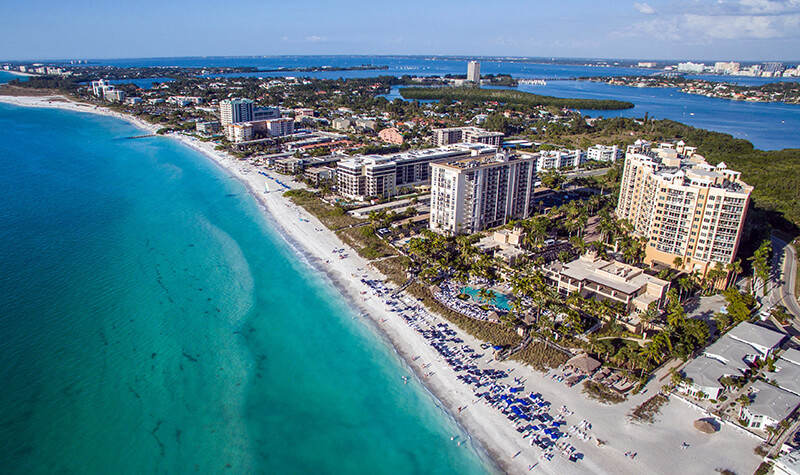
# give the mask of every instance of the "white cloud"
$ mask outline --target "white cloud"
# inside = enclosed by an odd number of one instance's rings
[[[653,7],[646,3],[635,3],[634,8],[641,13],[647,15],[653,15],[657,13],[655,9]]]
[[[723,39],[727,40],[738,39],[756,39],[779,38],[795,35],[800,24],[800,14],[772,15],[711,16],[705,15],[686,14],[685,19],[685,26],[688,31],[714,39]]]
[[[330,39],[326,37],[322,36],[314,35],[313,35],[305,37],[306,41],[311,42],[326,42],[330,41]]]
[[[685,6],[682,12],[662,13],[658,17],[648,21],[640,22],[614,33],[618,37],[639,37],[646,36],[659,40],[688,42],[709,42],[717,40],[738,40],[788,38],[800,36],[800,0],[744,0],[730,1],[716,0],[712,2],[704,1],[697,1]],[[635,3],[635,8],[643,14],[656,14],[655,10],[646,3]]]

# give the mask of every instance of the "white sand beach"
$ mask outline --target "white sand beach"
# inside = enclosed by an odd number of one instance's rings
[[[480,343],[462,331],[457,332],[463,342],[484,355],[473,361],[481,368],[505,370],[509,375],[505,383],[514,385],[512,378],[520,380],[525,389],[524,394],[538,393],[551,404],[551,415],[566,405],[565,429],[585,421],[591,423],[587,442],[574,435],[566,440],[584,457],[574,462],[556,453],[551,461],[540,460],[541,450],[529,444],[501,412],[478,399],[472,388],[458,379],[458,373],[450,367],[435,348],[384,302],[387,298],[373,295],[371,288],[360,280],[381,280],[385,278],[317,220],[283,196],[274,180],[258,172],[264,172],[292,187],[301,187],[290,179],[215,150],[214,145],[181,135],[169,135],[213,160],[246,185],[254,197],[262,204],[268,219],[296,250],[305,255],[312,266],[326,275],[353,307],[365,324],[387,338],[415,374],[443,404],[479,446],[486,450],[502,470],[511,473],[602,473],[709,474],[718,469],[729,469],[737,473],[752,473],[762,460],[753,453],[758,440],[723,424],[720,431],[711,435],[700,432],[693,427],[693,422],[704,415],[674,397],[663,407],[654,424],[632,423],[627,416],[634,408],[653,395],[662,382],[651,383],[645,394],[639,394],[618,405],[606,406],[581,395],[580,385],[570,388],[550,377],[514,361],[492,362],[490,352],[480,350]],[[46,107],[108,115],[126,120],[152,134],[157,127],[123,114],[51,97],[0,97],[0,102],[30,107]],[[343,248],[348,257],[340,260],[331,250]],[[402,305],[418,305],[413,298],[404,295]],[[435,324],[447,322],[442,318],[433,316]],[[441,442],[456,444],[463,441],[455,439]],[[266,183],[272,191],[264,193]],[[636,453],[633,459],[625,453]],[[598,447],[597,439],[605,442]]]

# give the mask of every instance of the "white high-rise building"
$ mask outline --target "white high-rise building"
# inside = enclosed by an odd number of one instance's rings
[[[222,126],[236,123],[252,121],[253,119],[253,113],[254,105],[253,100],[236,98],[238,99],[227,99],[220,101],[220,119]]]
[[[431,211],[429,227],[433,231],[446,234],[473,233],[485,229],[505,224],[509,219],[520,219],[529,217],[536,209],[535,183],[536,179],[536,158],[532,156],[524,157],[513,157],[504,152],[488,157],[463,159],[431,164]]]
[[[479,83],[481,78],[480,71],[480,63],[476,61],[471,61],[468,63],[467,76],[467,80],[472,82]]]

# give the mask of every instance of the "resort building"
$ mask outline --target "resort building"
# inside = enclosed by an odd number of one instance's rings
[[[475,83],[479,83],[481,78],[480,69],[480,63],[476,61],[471,61],[468,63],[467,74],[467,81],[473,82]]]
[[[431,189],[432,195],[430,225],[430,229],[436,232],[450,234],[473,233],[485,229],[502,225],[510,219],[520,219],[529,217],[536,209],[535,190],[535,158],[514,157],[504,152],[482,157],[472,157],[431,164]]]
[[[378,134],[379,138],[383,141],[388,143],[400,145],[404,143],[404,137],[400,133],[397,128],[390,128],[382,129]]]
[[[239,143],[252,140],[255,138],[254,127],[252,122],[239,122],[225,125],[225,135],[228,140],[235,143]]]
[[[623,151],[617,146],[607,146],[598,144],[587,149],[587,160],[605,162],[616,162],[617,159],[623,158]]]
[[[665,302],[667,292],[670,286],[669,282],[647,274],[642,269],[619,262],[600,259],[593,253],[588,253],[575,260],[566,264],[555,262],[541,269],[548,280],[556,285],[559,293],[566,296],[575,292],[588,299],[607,300],[622,304],[627,313],[646,311],[649,305],[654,301],[660,309]],[[637,328],[640,322],[636,319],[631,321],[631,331],[641,333],[645,328]]]
[[[646,262],[675,268],[676,257],[681,265],[679,269],[704,275],[718,263],[724,267],[733,261],[740,243],[751,192],[753,188],[740,180],[740,172],[729,170],[723,162],[714,167],[693,152],[689,157],[683,156],[670,144],[664,144],[659,148],[651,149],[646,143],[629,147],[626,157],[616,215],[632,224],[634,235],[648,238]]]
[[[104,98],[109,101],[118,102],[124,102],[126,97],[126,93],[122,90],[114,89],[112,85],[112,88],[106,89],[104,93]]]
[[[252,100],[246,99],[226,99],[221,101],[219,105],[220,115],[220,119],[222,126],[243,122],[248,122],[254,119],[253,115],[254,103]]]
[[[678,389],[694,397],[714,399],[718,399],[724,388],[720,380],[724,377],[741,377],[748,371],[751,365],[758,361],[763,361],[772,356],[773,352],[778,348],[785,335],[766,328],[743,321],[705,349],[702,355],[689,362],[682,370],[685,376],[690,382],[682,384]]]
[[[384,197],[394,195],[398,189],[409,188],[420,185],[427,184],[430,180],[430,164],[435,161],[458,159],[493,155],[496,151],[495,147],[467,144],[457,144],[452,146],[433,149],[415,150],[383,156],[374,155],[353,157],[339,162],[337,170],[337,182],[339,194],[348,199],[364,200],[368,197]]]
[[[225,125],[225,134],[227,139],[233,142],[238,143],[245,141],[253,140],[259,137],[265,138],[286,136],[294,133],[294,120],[290,118],[279,118],[277,119],[234,123]]]
[[[484,129],[476,127],[457,127],[453,128],[433,129],[434,145],[441,146],[460,143],[478,143],[498,147],[502,146],[504,134],[499,132],[490,132]]]

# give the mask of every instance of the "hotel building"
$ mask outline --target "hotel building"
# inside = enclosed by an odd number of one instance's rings
[[[628,147],[616,215],[629,221],[635,235],[647,238],[646,262],[674,267],[674,262],[679,256],[683,263],[680,270],[690,272],[697,271],[703,276],[720,262],[723,266],[733,262],[740,242],[752,187],[740,180],[740,172],[729,170],[725,164],[710,165],[699,155],[683,156],[670,144],[661,144],[660,148],[651,149],[648,143],[641,143]]]
[[[355,157],[339,161],[337,168],[337,177],[338,193],[348,199],[364,200],[368,197],[384,197],[394,195],[397,189],[411,187],[428,183],[430,179],[430,164],[435,161],[494,155],[496,148],[475,144],[458,144],[436,149],[416,150],[383,156],[372,155]]]
[[[431,213],[429,226],[432,231],[447,234],[471,233],[504,224],[510,219],[526,218],[536,210],[535,189],[536,174],[535,169],[536,161],[534,157],[514,157],[506,153],[499,153],[484,157],[472,157],[431,164]]]
[[[461,143],[478,143],[498,147],[502,145],[504,134],[499,132],[490,132],[484,129],[476,127],[457,127],[451,128],[434,129],[434,142],[436,146],[442,146]]]

